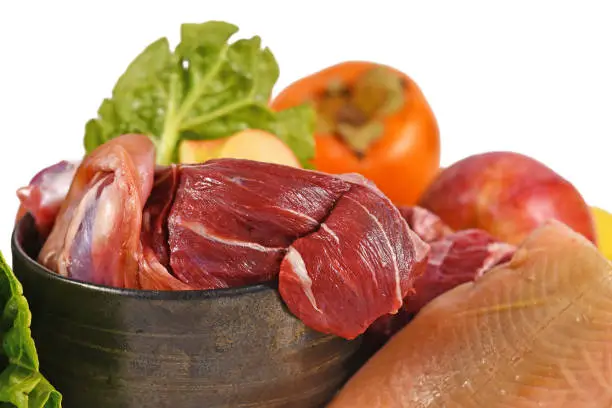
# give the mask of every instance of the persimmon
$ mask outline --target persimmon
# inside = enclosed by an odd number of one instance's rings
[[[418,85],[406,74],[390,66],[366,61],[347,61],[324,69],[294,82],[282,91],[270,104],[275,111],[310,102],[317,112],[316,149],[313,165],[319,170],[334,174],[355,172],[360,173],[371,180],[397,205],[414,205],[440,169],[440,141],[438,125],[434,113]]]

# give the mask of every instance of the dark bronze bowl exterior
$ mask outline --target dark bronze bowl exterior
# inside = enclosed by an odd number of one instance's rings
[[[29,215],[16,225],[12,241],[13,267],[22,284],[33,314],[32,331],[40,356],[41,370],[63,395],[65,408],[164,408],[266,407],[320,408],[325,404],[361,363],[359,348],[361,340],[349,341],[310,330],[287,310],[274,287],[262,285],[227,290],[164,292],[125,290],[94,285],[66,279],[45,269],[33,260],[40,249],[40,243]]]

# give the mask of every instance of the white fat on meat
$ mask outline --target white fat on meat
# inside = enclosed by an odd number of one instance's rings
[[[322,223],[320,227],[324,231],[333,238],[333,239],[338,245],[340,244],[340,240],[338,236],[327,224],[323,223]]]
[[[291,269],[298,278],[304,293],[313,307],[317,312],[322,313],[317,304],[312,288],[312,281],[310,277],[304,261],[300,253],[294,247],[290,247],[286,256],[286,260],[291,264]]]
[[[262,252],[277,252],[282,250],[285,248],[273,247],[267,247],[257,243],[239,240],[224,238],[211,233],[207,228],[200,223],[191,221],[184,221],[181,216],[176,216],[175,219],[177,225],[185,228],[193,232],[199,236],[205,239],[227,245],[234,246],[238,246]]]

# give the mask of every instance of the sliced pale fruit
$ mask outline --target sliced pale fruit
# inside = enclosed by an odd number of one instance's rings
[[[216,158],[227,139],[219,139],[202,141],[194,140],[186,140],[182,142],[179,147],[179,162],[187,164],[202,163],[208,160]]]
[[[227,139],[218,153],[218,158],[228,158],[245,159],[263,162],[285,165],[295,167],[301,167],[300,163],[290,148],[274,134],[260,130],[249,129],[240,132]]]
[[[592,211],[594,218],[599,249],[608,259],[612,260],[612,214],[602,209],[593,206]]]

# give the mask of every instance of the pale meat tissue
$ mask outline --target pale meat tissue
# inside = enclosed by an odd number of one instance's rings
[[[39,261],[50,269],[62,275],[89,282],[120,287],[138,287],[138,267],[135,255],[139,248],[139,232],[141,228],[142,210],[152,188],[155,153],[153,143],[144,135],[125,135],[107,142],[85,158],[78,168],[66,197],[61,206],[53,228],[39,255]]]
[[[477,408],[609,408],[612,404],[612,266],[590,242],[561,223],[550,222],[530,235],[508,262],[494,268],[477,281],[463,284],[434,300],[419,313],[416,318],[386,344],[348,383],[328,408]]]
[[[17,192],[17,196],[20,202],[20,207],[17,216],[17,221],[27,213],[32,215],[41,238],[45,239],[48,235],[54,223],[61,206],[67,194],[79,164],[78,162],[65,161],[61,161],[42,170],[33,177],[28,186],[21,187]]]

